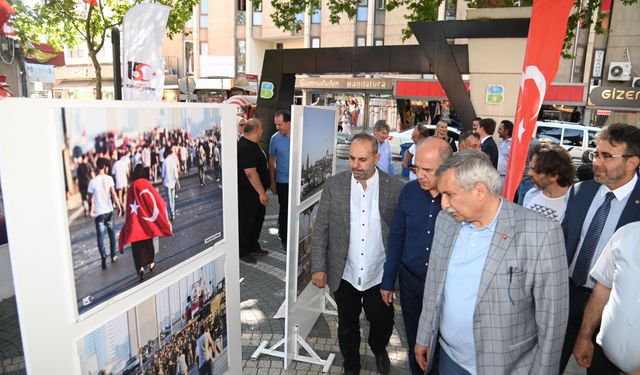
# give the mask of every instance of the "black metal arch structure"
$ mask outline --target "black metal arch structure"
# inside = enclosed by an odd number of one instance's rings
[[[476,115],[461,75],[469,72],[469,59],[468,46],[450,44],[450,40],[456,38],[527,38],[530,19],[490,19],[455,21],[419,22],[410,24],[419,45],[391,46],[267,50],[265,53],[255,116],[263,122],[265,130],[261,145],[268,145],[270,137],[275,131],[273,116],[277,110],[289,110],[293,103],[296,74],[390,73],[413,74],[436,74],[445,92],[455,108],[459,118],[465,127],[470,127],[473,119]],[[272,83],[273,89],[266,96],[261,93],[261,88],[265,82]]]

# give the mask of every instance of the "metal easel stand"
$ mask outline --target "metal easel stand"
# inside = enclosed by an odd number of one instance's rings
[[[327,290],[323,296],[322,310],[322,314],[330,315],[334,316],[338,316],[337,309],[337,305],[335,301],[330,295],[328,288],[324,288]],[[331,308],[328,308],[327,304],[331,306]]]
[[[297,325],[295,328],[295,339],[294,343],[295,347],[293,351],[294,355],[293,360],[306,363],[323,366],[322,370],[323,374],[328,372],[335,358],[335,354],[331,352],[326,360],[321,359],[309,344],[299,335]],[[284,345],[287,338],[283,338],[271,347],[266,349],[268,342],[266,341],[261,342],[261,343],[251,356],[251,360],[255,360],[262,354],[264,354],[285,359]],[[300,346],[309,355],[302,354],[298,354]],[[284,350],[277,350],[280,346]],[[286,361],[285,363],[285,369],[287,366]]]

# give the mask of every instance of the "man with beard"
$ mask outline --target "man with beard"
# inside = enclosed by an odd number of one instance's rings
[[[595,151],[590,154],[590,158],[593,162],[594,179],[578,183],[571,188],[564,219],[562,223],[569,266],[569,276],[570,306],[568,327],[562,352],[561,373],[570,359],[582,321],[585,307],[595,283],[588,275],[606,244],[617,229],[629,223],[640,220],[640,182],[637,175],[640,162],[640,128],[627,124],[612,124],[603,129],[598,135]],[[589,373],[615,374],[615,368],[602,354],[602,350],[595,350]],[[594,329],[597,336],[598,329]]]
[[[378,372],[388,374],[390,370],[390,362],[386,348],[393,329],[393,306],[384,304],[380,292],[386,244],[396,205],[403,182],[375,168],[379,157],[377,140],[364,132],[352,137],[349,160],[350,170],[332,176],[325,183],[320,201],[312,239],[312,284],[321,289],[327,285],[334,294],[338,312],[338,338],[341,353],[344,359],[344,374],[360,374],[360,314],[363,308],[370,325],[368,342],[375,356]]]
[[[561,222],[564,216],[567,202],[569,189],[573,181],[575,174],[575,169],[569,154],[565,149],[554,143],[547,142],[539,144],[534,150],[530,163],[528,175],[536,186],[527,192],[523,201],[523,206],[533,210],[557,222]]]

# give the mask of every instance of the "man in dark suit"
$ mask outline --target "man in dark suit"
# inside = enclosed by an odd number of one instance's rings
[[[479,119],[479,123],[477,132],[479,133],[481,141],[481,148],[484,153],[488,155],[493,166],[497,168],[499,152],[495,141],[492,137],[495,131],[496,127],[496,122],[491,118],[484,118],[480,120]]]
[[[370,325],[368,343],[376,357],[376,365],[379,373],[388,374],[390,370],[390,363],[386,348],[393,329],[393,307],[385,305],[381,297],[380,287],[385,259],[385,247],[399,194],[403,186],[403,182],[377,169],[375,165],[379,158],[376,140],[369,135],[362,133],[353,137],[349,158],[350,170],[332,176],[325,183],[320,201],[312,239],[312,283],[319,288],[329,287],[334,294],[338,312],[338,337],[341,354],[344,358],[344,374],[360,374],[360,334],[359,317],[363,307]]]
[[[564,219],[562,223],[569,267],[570,309],[568,326],[562,353],[561,370],[563,371],[571,355],[581,324],[586,303],[594,286],[593,280],[588,277],[588,273],[601,253],[607,242],[617,229],[628,223],[640,220],[640,182],[637,174],[640,163],[640,129],[634,126],[625,124],[612,124],[599,133],[596,149],[589,155],[593,163],[594,180],[589,180],[576,184],[571,188]],[[588,373],[617,373],[612,364],[603,356],[598,355],[602,350],[596,350]]]

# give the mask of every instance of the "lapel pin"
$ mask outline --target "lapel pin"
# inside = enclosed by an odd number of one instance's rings
[[[505,233],[502,237],[502,240],[507,240],[508,238],[508,237]]]
[[[635,200],[635,204],[640,204],[640,200]]]

